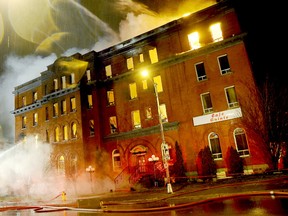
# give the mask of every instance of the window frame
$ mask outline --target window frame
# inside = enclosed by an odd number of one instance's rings
[[[205,65],[203,61],[201,62],[199,62],[195,64],[194,65],[196,76],[198,82],[207,80],[207,76],[205,68]],[[197,67],[199,66],[201,66],[199,65],[204,65],[200,68]]]
[[[213,159],[216,160],[222,160],[223,158],[221,146],[220,141],[219,135],[217,133],[213,132],[211,132],[210,134],[209,132],[208,139],[209,147],[212,154]],[[211,140],[216,140],[216,139],[218,140],[217,143],[211,142]],[[221,150],[219,152],[213,151],[216,150],[219,149]],[[214,145],[217,145],[215,149]],[[210,137],[213,136],[217,138]]]

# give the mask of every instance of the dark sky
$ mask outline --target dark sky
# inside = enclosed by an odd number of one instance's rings
[[[4,122],[12,122],[15,117],[7,112],[14,109],[14,102],[11,98],[13,87],[38,76],[50,64],[54,62],[57,56],[73,54],[77,52],[87,53],[93,49],[97,51],[130,38],[175,19],[188,12],[194,12],[217,2],[213,0],[97,0],[0,0],[0,101],[2,105],[0,109],[0,125]],[[286,73],[284,65],[286,56],[279,55],[279,50],[285,53],[286,37],[282,30],[286,25],[287,18],[283,18],[281,12],[286,9],[279,5],[280,0],[273,1],[231,0],[239,12],[243,30],[248,32],[249,53],[257,76],[262,76],[267,73],[283,77]],[[13,134],[13,123],[9,128],[4,129],[4,137],[8,132]],[[286,79],[278,79],[283,83]],[[255,6],[255,2],[262,3]]]

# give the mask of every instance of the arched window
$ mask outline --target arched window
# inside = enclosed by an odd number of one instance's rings
[[[64,125],[63,130],[63,140],[67,141],[68,139],[68,126],[66,125]]]
[[[58,174],[63,175],[65,175],[65,159],[63,155],[61,155],[58,159],[57,169],[58,173]]]
[[[71,133],[72,139],[75,138],[73,139],[77,138],[77,125],[74,121],[71,126]]]
[[[77,155],[72,155],[70,158],[70,163],[71,175],[73,176],[77,174],[78,159]]]
[[[209,145],[212,155],[214,159],[222,159],[222,153],[220,143],[219,137],[216,133],[212,132],[209,135],[208,139],[209,141]]]
[[[236,148],[238,152],[241,157],[250,155],[249,154],[249,152],[246,136],[244,129],[240,128],[236,128],[233,133],[235,141]]]
[[[114,171],[120,168],[121,168],[121,166],[120,153],[118,149],[115,149],[114,151],[113,149],[112,156],[113,169]]]

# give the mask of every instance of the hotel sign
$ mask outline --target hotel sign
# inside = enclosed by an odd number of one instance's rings
[[[221,112],[217,112],[205,115],[194,117],[193,120],[194,126],[195,126],[217,122],[228,120],[229,120],[242,117],[242,113],[241,108],[235,108],[237,109],[232,109],[223,111]]]

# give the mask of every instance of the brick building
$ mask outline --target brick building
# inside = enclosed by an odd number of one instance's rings
[[[175,144],[179,143],[187,176],[197,176],[197,155],[205,146],[209,146],[217,166],[217,175],[224,175],[227,170],[226,158],[227,150],[230,146],[236,149],[244,161],[245,173],[262,172],[270,167],[270,156],[264,139],[265,127],[257,88],[245,45],[245,33],[241,31],[237,15],[233,7],[224,0],[205,9],[173,21],[150,31],[98,52],[92,51],[83,55],[77,53],[72,56],[59,58],[35,79],[14,88],[16,140],[20,140],[31,134],[38,139],[49,142],[55,149],[50,161],[61,175],[72,176],[80,174],[90,165],[98,171],[109,176],[117,182],[131,180],[136,181],[146,174],[151,174],[149,158],[154,155],[161,159],[161,139],[157,106],[153,84],[157,84],[163,128],[170,155],[169,165],[171,169],[176,161]],[[144,78],[141,74],[144,70],[148,71],[150,78]]]

